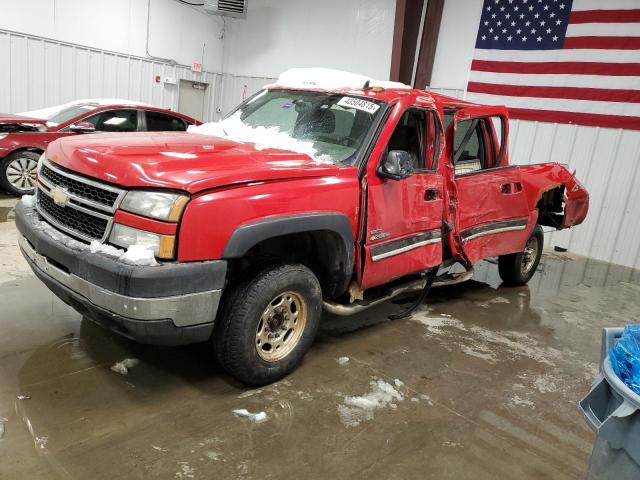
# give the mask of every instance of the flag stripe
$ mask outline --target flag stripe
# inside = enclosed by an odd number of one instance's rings
[[[640,22],[640,9],[635,9],[631,10],[598,10],[572,11],[569,17],[569,23],[572,24],[599,23],[631,23]]]
[[[604,5],[607,9],[614,10],[612,9],[621,10],[634,10],[638,8],[638,0],[574,0],[571,9],[572,12],[577,11],[602,10]]]
[[[546,98],[554,98],[616,102],[621,102],[640,103],[640,90],[617,90],[592,88],[532,86],[510,85],[503,85],[487,83],[469,82],[467,92],[483,93],[495,95],[520,96]]]
[[[575,61],[596,62],[600,61],[614,63],[640,63],[640,51],[628,50],[602,50],[595,48],[596,49],[572,50],[543,50],[539,51],[533,50],[503,50],[475,49],[473,59],[495,61],[541,62],[564,61]]]
[[[635,50],[640,50],[640,37],[628,37],[630,36],[616,37],[585,36],[581,37],[566,37],[563,47],[566,49],[593,49],[597,48],[602,49],[612,49]]]
[[[640,91],[640,83],[637,77],[633,76],[610,76],[588,75],[546,75],[524,74],[481,72],[471,71],[469,81],[483,83],[504,84],[508,85],[531,86],[573,87],[592,88],[615,89],[626,89]]]
[[[509,108],[509,114],[511,119],[515,119],[559,123],[570,123],[589,126],[598,126],[606,128],[620,128],[634,130],[640,130],[640,117],[608,115],[558,111],[515,108]]]
[[[640,76],[640,63],[610,63],[588,62],[518,62],[478,60],[473,60],[471,69],[477,71],[501,73],[549,74],[603,75],[614,76]]]
[[[633,23],[618,24],[612,23],[595,23],[573,24],[569,24],[567,28],[566,35],[568,37],[592,36],[605,37],[609,36],[614,37],[622,37],[626,36],[631,37],[636,37],[640,36],[640,23],[635,22]]]
[[[497,95],[481,93],[468,92],[466,99],[476,103],[491,105],[505,105],[510,108],[533,108],[538,107],[542,109],[546,109],[562,111],[574,111],[586,113],[634,116],[640,116],[640,104],[632,103],[621,103],[602,101],[576,100],[571,99],[549,98]]]

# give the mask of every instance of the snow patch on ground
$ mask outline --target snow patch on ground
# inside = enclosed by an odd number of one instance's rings
[[[252,143],[257,150],[270,149],[277,149],[286,150],[307,155],[319,161],[330,162],[330,159],[318,154],[316,149],[311,141],[302,141],[292,137],[285,132],[280,131],[278,127],[253,127],[246,124],[241,120],[239,111],[237,113],[225,119],[215,122],[209,122],[198,126],[192,125],[188,127],[188,132],[225,138],[238,142],[245,143]]]
[[[340,365],[346,365],[350,361],[349,357],[343,356],[344,357],[340,357],[337,359],[337,363]]]
[[[499,332],[475,325],[467,326],[457,319],[416,314],[412,316],[409,320],[420,323],[427,328],[427,335],[437,335],[450,338],[452,344],[457,344],[465,354],[472,355],[490,362],[496,362],[500,360],[525,357],[554,367],[556,361],[563,358],[563,353],[554,348],[542,344],[525,333],[513,331]],[[505,303],[501,299],[496,303]]]
[[[257,394],[262,393],[263,390],[261,389],[256,389],[252,390],[247,390],[236,397],[241,399],[243,398],[247,398]]]
[[[191,467],[187,462],[177,462],[179,466],[179,470],[175,473],[174,477],[177,479],[190,478],[195,478],[195,468]]]
[[[493,364],[497,362],[497,359],[494,354],[479,347],[472,347],[465,345],[461,345],[461,351],[466,354],[475,357]]]
[[[262,423],[268,420],[267,414],[263,411],[256,413],[252,413],[245,409],[237,409],[233,411],[234,415],[241,417],[246,418],[255,423]]]
[[[537,377],[534,381],[534,385],[537,390],[541,393],[553,393],[558,391],[558,387],[555,380],[552,376],[547,374],[548,375],[541,375]]]
[[[466,330],[462,322],[456,319],[444,317],[436,317],[413,315],[408,319],[420,323],[427,327],[428,332],[432,334],[442,334],[445,327],[453,327],[462,330]]]
[[[369,382],[371,386],[371,391],[361,396],[345,396],[343,404],[338,406],[338,411],[341,421],[345,426],[352,427],[359,425],[362,421],[368,421],[373,419],[375,410],[387,407],[391,408],[395,408],[394,400],[398,402],[404,400],[403,395],[399,392],[390,384],[380,379]]]
[[[510,404],[514,406],[521,406],[528,407],[534,410],[536,408],[534,403],[530,400],[522,398],[518,395],[514,395],[510,400]]]
[[[485,302],[476,302],[476,305],[482,308],[488,308],[492,304],[507,304],[511,303],[509,299],[502,297],[498,296],[491,299]]]
[[[114,364],[111,368],[111,370],[122,375],[127,375],[129,370],[129,369],[133,368],[139,364],[139,360],[134,358],[126,358],[121,361]]]
[[[222,453],[215,451],[208,451],[204,453],[204,455],[205,457],[213,461],[217,461],[221,459],[222,457]]]

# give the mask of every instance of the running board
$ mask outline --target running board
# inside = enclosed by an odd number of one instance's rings
[[[374,306],[390,300],[402,294],[420,291],[425,288],[426,280],[418,279],[392,288],[389,292],[374,299],[357,301],[350,304],[345,304],[324,300],[323,303],[323,309],[329,313],[340,316],[350,316],[361,312]],[[473,275],[473,268],[471,270],[459,273],[451,274],[447,274],[437,277],[432,286],[433,287],[439,287],[457,284],[469,280]]]

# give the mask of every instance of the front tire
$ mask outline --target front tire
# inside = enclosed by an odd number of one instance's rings
[[[40,154],[33,151],[20,151],[12,154],[0,161],[0,186],[8,192],[14,195],[21,196],[27,194],[33,194],[36,182],[36,174],[37,166]]]
[[[317,332],[322,310],[322,297],[320,285],[317,278],[307,267],[297,264],[285,264],[263,268],[254,275],[232,288],[222,306],[221,314],[216,323],[212,340],[219,363],[229,374],[248,386],[259,386],[274,382],[286,376],[296,368],[313,342]]]
[[[544,242],[544,238],[543,231],[540,225],[536,225],[527,243],[523,252],[507,255],[500,256],[498,260],[499,272],[500,276],[505,284],[512,286],[523,286],[531,279],[538,267],[542,253]]]

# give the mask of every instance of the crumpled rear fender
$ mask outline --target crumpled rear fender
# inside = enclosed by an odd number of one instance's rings
[[[530,209],[536,209],[543,195],[548,191],[564,187],[564,194],[562,198],[564,205],[564,212],[562,219],[556,228],[561,229],[577,225],[583,222],[588,212],[589,204],[589,195],[586,189],[575,176],[564,165],[556,163],[546,163],[520,167],[522,172],[522,180],[526,191]]]

